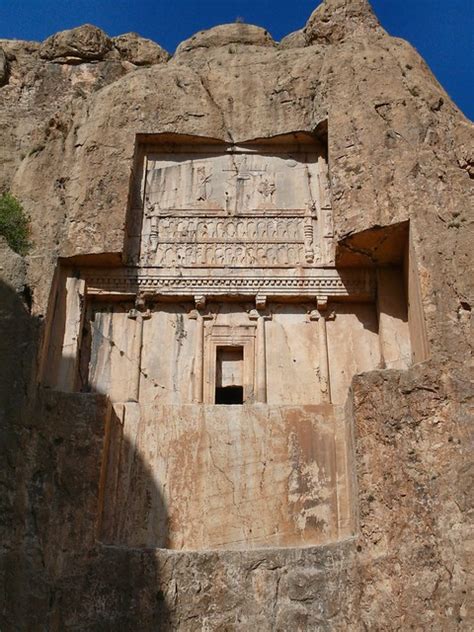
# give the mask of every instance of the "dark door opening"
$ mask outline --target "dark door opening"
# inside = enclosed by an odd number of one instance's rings
[[[225,405],[243,405],[243,386],[229,386],[227,387],[216,387],[215,402],[216,404]]]
[[[242,405],[244,400],[243,385],[243,347],[218,347],[216,351],[216,377],[215,404],[226,405]]]

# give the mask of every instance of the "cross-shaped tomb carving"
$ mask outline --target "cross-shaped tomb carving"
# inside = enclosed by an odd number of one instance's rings
[[[291,141],[277,146],[254,145],[250,147],[183,145],[167,150],[150,146],[143,146],[143,176],[141,192],[135,213],[143,213],[137,264],[146,267],[259,267],[266,268],[332,265],[334,260],[333,232],[327,166],[323,148],[315,140],[310,144],[306,138],[304,143]]]

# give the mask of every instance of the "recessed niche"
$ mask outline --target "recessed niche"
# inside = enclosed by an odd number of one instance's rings
[[[105,393],[111,402],[102,467],[99,539],[109,544],[190,549],[309,545],[330,542],[353,533],[355,523],[351,499],[350,426],[344,416],[354,374],[381,368],[404,369],[412,362],[425,358],[424,324],[414,253],[408,247],[408,224],[350,236],[349,242],[336,245],[325,146],[309,135],[294,134],[269,141],[254,141],[238,146],[218,141],[173,137],[139,138],[127,226],[126,265],[83,258],[59,269],[51,302],[42,368],[43,384],[53,388]],[[133,450],[147,463],[147,478],[137,470]],[[158,498],[148,480],[161,490]]]

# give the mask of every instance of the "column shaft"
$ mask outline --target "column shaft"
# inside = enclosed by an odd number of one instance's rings
[[[196,333],[195,346],[194,369],[193,394],[193,401],[196,403],[203,403],[203,367],[204,345],[204,320],[202,315],[198,313],[196,316]]]
[[[329,364],[326,320],[324,314],[321,314],[318,320],[319,341],[320,353],[320,360],[319,364],[320,368],[320,384],[322,401],[331,403]]]
[[[260,314],[257,319],[256,342],[256,401],[262,403],[266,403],[267,399],[266,376],[266,352],[265,329],[265,317]]]
[[[144,319],[142,314],[138,313],[135,319],[135,330],[134,334],[132,358],[133,366],[133,371],[130,383],[130,387],[128,401],[135,402],[139,401],[140,380],[141,374],[141,361],[143,338],[143,327]]]

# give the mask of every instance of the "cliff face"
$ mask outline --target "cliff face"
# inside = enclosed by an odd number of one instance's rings
[[[90,25],[55,35],[42,43],[0,40],[0,189],[13,191],[31,216],[33,250],[23,262],[3,248],[0,263],[5,299],[2,303],[4,385],[3,389],[5,440],[4,580],[8,588],[1,629],[158,629],[159,623],[181,630],[330,630],[397,629],[469,630],[474,622],[468,607],[469,566],[467,521],[472,485],[468,459],[473,427],[467,411],[473,394],[467,375],[472,356],[472,183],[474,159],[473,130],[410,45],[385,33],[365,0],[326,0],[310,17],[305,27],[277,44],[263,28],[233,23],[202,32],[182,43],[171,60],[158,45],[132,34],[111,38]],[[237,142],[305,131],[326,137],[339,266],[383,262],[384,248],[377,230],[409,221],[412,258],[417,271],[431,358],[405,371],[379,371],[355,377],[348,414],[355,431],[354,472],[358,482],[359,535],[351,541],[318,549],[258,554],[109,551],[66,529],[66,525],[94,520],[77,514],[77,497],[87,508],[94,499],[95,463],[100,461],[100,403],[92,398],[85,407],[58,394],[35,394],[35,352],[58,258],[90,254],[122,255],[126,233],[126,216],[137,134],[178,133]],[[23,300],[26,287],[32,303],[31,313]]]

